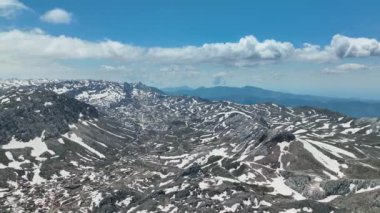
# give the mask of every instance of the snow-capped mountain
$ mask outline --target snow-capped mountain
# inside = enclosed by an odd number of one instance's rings
[[[355,119],[333,112],[308,108],[288,108],[272,104],[244,105],[177,96],[169,96],[158,90],[144,85],[101,81],[27,81],[10,80],[1,82],[0,103],[0,211],[11,212],[172,212],[375,212],[380,211],[379,203],[380,185],[380,119]]]

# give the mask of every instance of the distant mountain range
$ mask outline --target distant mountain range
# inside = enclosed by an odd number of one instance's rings
[[[223,100],[241,104],[273,103],[286,106],[306,106],[327,109],[355,117],[380,117],[380,101],[376,101],[353,99],[334,98],[306,95],[299,95],[274,91],[262,89],[257,87],[248,86],[244,87],[228,87],[221,86],[215,87],[208,88],[202,87],[194,89],[188,87],[168,88],[160,89],[168,94],[177,95],[194,96],[206,99],[217,101]]]

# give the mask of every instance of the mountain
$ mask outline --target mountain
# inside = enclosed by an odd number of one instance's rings
[[[257,212],[379,212],[380,178],[380,120],[376,118],[354,118],[330,111],[306,107],[285,107],[274,104],[243,105],[225,101],[211,101],[194,97],[167,95],[159,90],[145,85],[102,81],[9,81],[1,81],[0,104],[0,212]]]
[[[248,86],[239,88],[235,87],[221,87],[215,87],[207,88],[203,87],[195,89],[185,88],[171,88],[163,89],[164,92],[173,95],[181,95],[201,97],[201,98],[218,101],[229,101],[241,104],[275,103],[280,105],[289,106],[308,106],[336,111],[354,117],[380,117],[380,101],[371,101],[351,99],[334,98],[305,95],[298,95],[267,90],[255,87]]]
[[[178,91],[182,91],[180,92],[195,90],[192,88],[187,86],[183,86],[181,87],[173,87],[161,88],[160,90],[164,91],[166,93],[174,93]]]

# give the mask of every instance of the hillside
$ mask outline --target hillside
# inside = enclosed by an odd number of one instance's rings
[[[154,88],[139,84],[119,83],[103,81],[31,81],[17,82],[7,81],[1,83],[3,90],[0,98],[1,116],[13,125],[0,127],[6,136],[0,140],[0,212],[7,212],[223,212],[376,212],[380,210],[377,204],[380,191],[380,143],[380,119],[357,119],[334,112],[306,107],[284,107],[273,104],[240,105],[234,103],[179,96],[169,96]],[[24,132],[31,132],[23,138]]]
[[[355,117],[380,117],[380,101],[370,101],[351,99],[344,99],[324,97],[305,95],[298,95],[267,90],[255,87],[246,86],[241,88],[233,87],[215,87],[207,88],[203,87],[195,89],[187,88],[167,88],[162,90],[165,92],[172,95],[182,95],[200,97],[206,99],[218,101],[230,101],[235,103],[244,104],[277,103],[276,104],[287,106],[307,106],[331,110]]]

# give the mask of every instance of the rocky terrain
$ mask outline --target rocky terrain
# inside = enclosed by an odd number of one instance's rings
[[[156,89],[144,85],[101,81],[52,81],[34,80],[29,81],[7,80],[0,83],[0,212],[220,212],[380,212],[380,119],[355,119],[330,111],[305,107],[299,108],[289,108],[271,104],[243,105],[226,102],[210,101],[192,97],[170,96]]]

